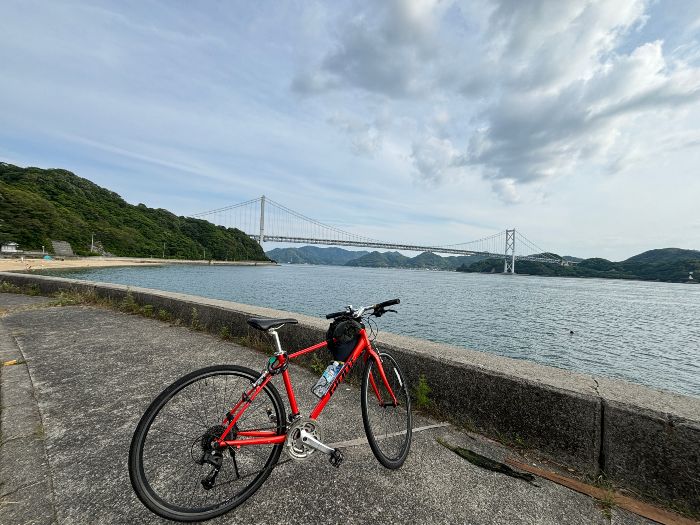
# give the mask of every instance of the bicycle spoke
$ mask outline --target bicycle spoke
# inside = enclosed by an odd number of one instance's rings
[[[255,372],[233,366],[220,366],[191,374],[192,379],[183,378],[173,386],[179,386],[161,401],[159,405],[150,407],[143,419],[150,418],[138,441],[141,452],[134,452],[134,442],[130,456],[130,471],[134,480],[134,458],[140,458],[139,485],[134,485],[140,498],[155,512],[167,517],[206,519],[222,513],[238,504],[252,493],[269,474],[278,459],[283,445],[246,445],[236,450],[234,458],[224,448],[220,466],[211,486],[207,489],[202,482],[215,471],[207,458],[216,458],[218,454],[210,445],[226,428],[221,424],[229,408],[229,397],[242,395],[259,375]],[[267,385],[250,404],[240,420],[246,431],[267,431],[275,433],[281,427],[268,419],[266,408],[272,409],[276,421],[285,422],[284,407],[274,387]],[[236,425],[234,432],[242,428]]]

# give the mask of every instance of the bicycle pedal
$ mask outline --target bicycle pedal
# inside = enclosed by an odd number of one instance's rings
[[[329,461],[332,466],[339,468],[341,464],[344,460],[344,454],[340,449],[336,448],[329,456]]]

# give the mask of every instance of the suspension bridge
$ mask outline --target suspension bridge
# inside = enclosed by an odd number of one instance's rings
[[[261,244],[266,241],[286,243],[357,247],[437,253],[470,256],[476,255],[504,259],[504,272],[514,274],[516,261],[521,260],[535,261],[554,264],[570,264],[561,258],[540,248],[515,229],[508,229],[480,239],[448,245],[424,245],[382,241],[353,233],[322,223],[293,210],[264,196],[229,206],[198,213],[191,216],[228,228],[235,228],[242,231]]]

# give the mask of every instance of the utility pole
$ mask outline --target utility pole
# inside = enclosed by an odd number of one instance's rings
[[[265,197],[266,196],[262,195],[260,203],[260,220],[259,239],[259,243],[261,247],[263,246],[264,234],[264,219],[265,201]]]
[[[91,236],[91,244],[90,251],[91,253],[94,252],[94,233],[92,233]]]
[[[163,243],[163,255],[162,257],[164,260],[165,256],[165,247],[166,243],[164,241]]]

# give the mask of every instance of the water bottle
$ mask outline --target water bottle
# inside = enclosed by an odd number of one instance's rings
[[[342,368],[344,363],[337,361],[333,361],[325,370],[315,385],[312,389],[312,392],[319,398],[323,397],[328,390],[334,379]]]

